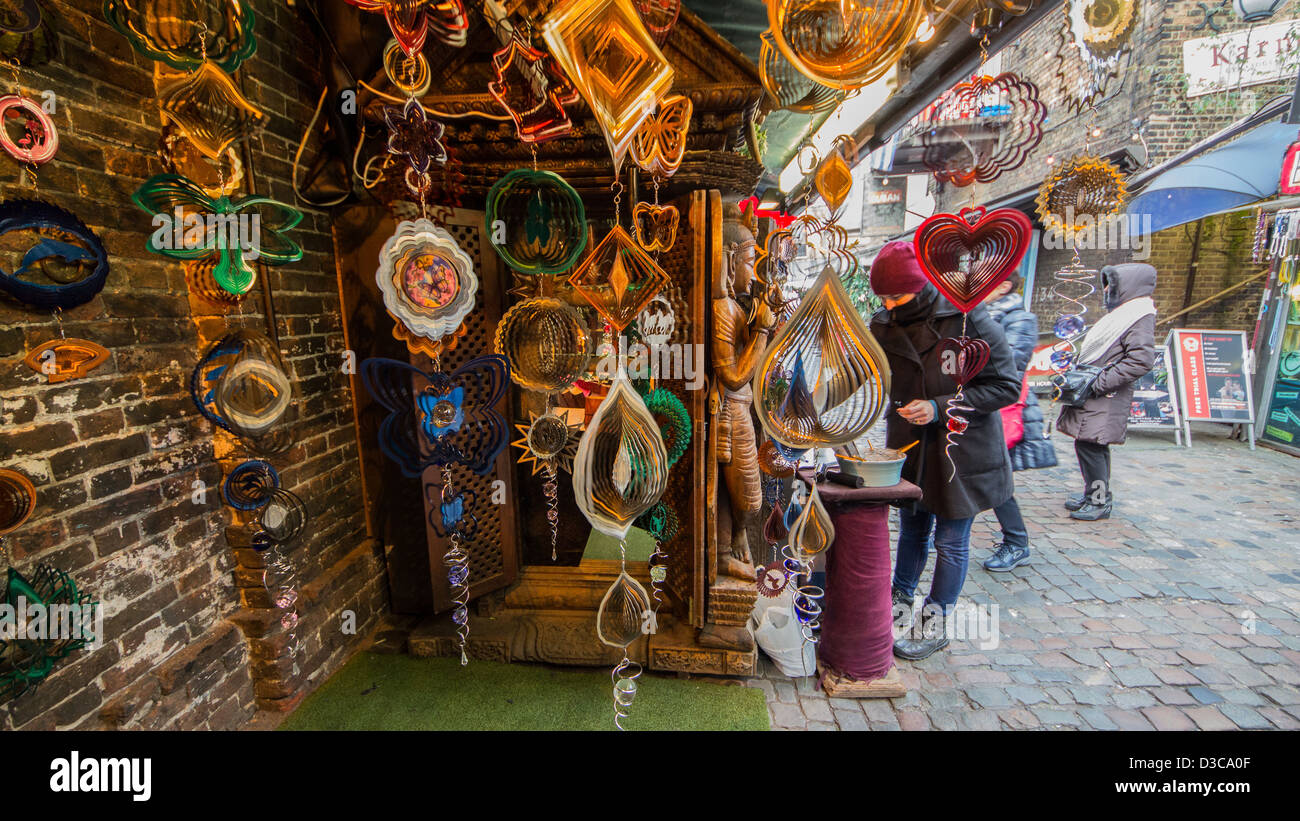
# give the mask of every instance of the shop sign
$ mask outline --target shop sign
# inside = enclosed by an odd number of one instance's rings
[[[1286,195],[1300,194],[1300,138],[1292,143],[1285,155],[1282,165],[1281,177],[1279,187],[1279,193]]]
[[[881,205],[896,204],[903,201],[903,191],[898,188],[871,191],[868,195],[868,200],[870,205]]]
[[[1248,370],[1246,366],[1246,334],[1240,331],[1184,330],[1172,331],[1172,350],[1176,351],[1176,369],[1184,419],[1236,423],[1253,422],[1254,414]]]
[[[1189,39],[1183,42],[1183,68],[1188,84],[1187,96],[1192,97],[1270,82],[1293,79],[1300,68],[1300,19],[1262,25],[1209,37]]]

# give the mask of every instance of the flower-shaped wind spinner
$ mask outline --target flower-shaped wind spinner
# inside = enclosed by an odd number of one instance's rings
[[[407,187],[413,194],[420,196],[427,192],[431,185],[429,171],[433,163],[444,164],[447,159],[447,152],[442,140],[445,129],[440,121],[430,118],[424,108],[415,98],[410,98],[403,108],[385,107],[384,112],[386,124],[389,131],[388,150],[390,154],[403,157],[407,163],[405,179]]]
[[[630,0],[568,0],[559,5],[542,25],[542,35],[549,49],[588,104],[607,141],[617,174],[636,131],[671,87],[675,73],[644,26]]]
[[[693,106],[689,98],[683,95],[671,95],[664,98],[655,114],[644,121],[634,135],[631,146],[632,157],[637,166],[656,178],[669,178],[678,170],[684,158]]]
[[[229,76],[211,61],[203,61],[195,71],[167,86],[158,93],[161,112],[209,159],[219,160],[234,141],[250,136],[269,122],[269,117],[250,103],[239,90]]]
[[[621,226],[615,226],[572,274],[569,280],[577,291],[618,331],[622,332],[656,295],[672,280],[632,239]]]
[[[394,37],[407,57],[413,57],[420,52],[430,34],[445,45],[459,47],[466,43],[468,28],[468,18],[461,0],[346,0],[352,5],[366,11],[382,13]]]
[[[430,466],[443,467],[462,465],[480,475],[490,472],[507,439],[507,425],[495,406],[502,397],[509,380],[509,367],[505,358],[497,355],[487,355],[473,359],[451,373],[423,371],[407,363],[389,359],[375,358],[363,360],[360,370],[366,389],[382,407],[389,411],[379,428],[379,445],[383,453],[400,467],[404,475],[417,479]]]
[[[1039,89],[1035,84],[1011,72],[1005,72],[995,77],[981,75],[959,84],[944,95],[929,111],[919,126],[924,147],[923,163],[939,180],[961,187],[977,182],[986,183],[993,181],[1004,172],[1020,167],[1042,139],[1046,107],[1039,98]],[[999,122],[993,140],[971,141],[964,138],[963,129],[968,127],[970,110],[989,111]]]
[[[427,219],[401,222],[381,250],[375,277],[387,310],[397,323],[393,331],[394,337],[405,342],[410,350],[422,353],[436,360],[443,351],[452,349],[465,332],[463,322],[475,305],[479,284],[471,259],[448,232]]]
[[[508,44],[493,54],[494,79],[488,84],[489,93],[512,117],[520,140],[527,143],[539,143],[569,133],[573,126],[566,109],[577,102],[580,95],[549,55],[530,46],[516,35]]]
[[[1076,155],[1056,167],[1042,183],[1036,201],[1037,212],[1044,225],[1065,235],[1068,241],[1079,229],[1084,218],[1096,225],[1099,220],[1120,213],[1128,194],[1127,185],[1121,171],[1108,160],[1088,155]]]
[[[154,217],[155,230],[146,243],[152,252],[182,260],[216,259],[211,276],[224,289],[235,295],[246,294],[252,287],[257,275],[249,262],[279,265],[299,261],[303,254],[302,248],[286,236],[285,232],[297,226],[304,216],[297,209],[272,199],[258,196],[212,198],[196,183],[180,175],[163,174],[152,177],[133,193],[132,199],[140,208]]]

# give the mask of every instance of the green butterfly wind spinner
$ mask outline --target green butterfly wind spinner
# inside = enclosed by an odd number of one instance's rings
[[[177,174],[161,174],[148,179],[132,196],[134,203],[153,216],[154,230],[146,243],[152,252],[182,260],[216,259],[211,276],[221,288],[234,295],[246,294],[255,282],[256,272],[250,263],[259,262],[274,266],[295,262],[303,257],[303,249],[284,234],[303,220],[302,212],[277,200],[256,195],[212,198],[196,182]]]
[[[97,605],[88,593],[79,590],[71,575],[43,563],[29,580],[11,567],[3,578],[4,588],[0,590],[0,702],[15,697],[35,686],[51,673],[56,663],[73,652],[95,641],[94,628]]]

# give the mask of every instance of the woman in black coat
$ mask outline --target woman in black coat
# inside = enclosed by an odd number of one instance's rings
[[[993,319],[999,323],[1011,349],[1023,392],[1024,375],[1038,340],[1038,323],[1035,315],[1024,308],[1024,297],[1016,291],[1022,281],[1017,273],[998,286],[984,302]],[[1055,466],[1058,462],[1051,440],[1046,438],[1043,415],[1036,395],[1030,390],[1025,394],[1025,405],[1020,410],[1024,437],[1010,449],[1012,471]],[[1007,572],[1027,562],[1031,553],[1028,533],[1016,497],[1012,495],[993,510],[1001,528],[1002,540],[982,566],[993,572]]]
[[[922,617],[920,638],[904,638],[895,643],[896,656],[920,660],[947,645],[946,618],[956,603],[967,573],[971,524],[975,515],[999,505],[1012,495],[1011,468],[998,410],[1018,399],[1020,385],[1011,352],[999,326],[982,306],[972,310],[965,321],[965,335],[986,340],[992,353],[985,368],[963,388],[967,429],[954,437],[955,444],[947,450],[948,404],[958,389],[953,377],[943,372],[938,342],[962,335],[963,315],[937,292],[921,271],[910,242],[896,242],[885,245],[871,265],[871,287],[887,307],[872,318],[871,331],[886,353],[891,370],[891,409],[887,416],[887,445],[897,449],[919,441],[907,454],[902,476],[923,489],[920,503],[900,509],[900,531],[894,579],[895,608],[909,604],[927,560],[932,532],[936,555],[935,573]]]
[[[1110,445],[1125,442],[1134,382],[1152,369],[1155,360],[1154,339],[1156,309],[1152,297],[1156,283],[1157,269],[1145,263],[1127,263],[1102,268],[1101,272],[1107,313],[1085,336],[1077,356],[1077,364],[1100,366],[1102,371],[1093,384],[1083,408],[1065,407],[1057,419],[1057,430],[1075,438],[1075,447],[1084,481],[1084,493],[1069,497],[1065,505],[1075,520],[1093,521],[1110,517],[1113,501],[1110,483]]]

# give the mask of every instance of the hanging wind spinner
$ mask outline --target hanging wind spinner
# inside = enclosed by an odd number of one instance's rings
[[[1019,168],[1042,140],[1046,107],[1039,97],[1039,88],[1033,83],[1010,71],[995,76],[978,75],[948,91],[927,113],[918,127],[924,148],[923,163],[939,180],[962,188],[975,182],[990,183],[1005,172]],[[968,126],[971,110],[993,118],[995,137],[990,140],[967,141],[963,132]]]
[[[659,608],[663,601],[664,587],[668,572],[668,555],[663,547],[678,535],[680,528],[680,521],[674,509],[661,501],[635,521],[635,525],[650,534],[655,539],[655,548],[647,560],[651,582],[651,596],[653,600],[653,612],[649,623],[657,630]]]
[[[250,262],[281,265],[302,260],[303,249],[284,234],[301,223],[304,214],[295,208],[270,198],[254,195],[239,197],[210,197],[200,185],[178,174],[161,174],[150,178],[132,194],[132,200],[144,211],[152,215],[155,229],[147,241],[147,247],[154,253],[182,260],[216,260],[210,275],[219,286],[234,295],[246,294],[255,283],[256,273]]]
[[[48,565],[40,564],[30,580],[10,565],[3,543],[4,535],[17,529],[30,517],[36,506],[35,488],[25,475],[9,469],[0,469],[0,557],[6,567],[0,601],[9,615],[0,614],[0,702],[22,694],[49,675],[56,662],[96,639],[89,631],[94,622],[96,604],[75,583],[69,575]],[[57,618],[67,630],[55,638],[47,638],[48,620]]]
[[[247,460],[236,466],[227,476],[222,485],[221,492],[226,503],[237,510],[246,511],[256,510],[266,505],[270,500],[270,492],[280,487],[279,475],[271,464],[262,460]]]
[[[1139,0],[1066,0],[1064,22],[1058,34],[1057,63],[1056,73],[1063,89],[1067,107],[1076,112],[1093,105],[1105,94],[1108,81],[1118,75],[1121,58],[1131,47],[1132,36],[1137,24]],[[1072,54],[1076,54],[1080,63],[1075,63]]]
[[[637,202],[633,208],[633,220],[634,232],[637,244],[648,253],[667,252],[675,245],[680,218],[679,210],[673,205],[661,206],[644,202]]]
[[[763,539],[769,546],[771,557],[769,563],[756,569],[756,586],[759,593],[768,598],[775,598],[784,591],[791,577],[786,571],[784,563],[778,560],[776,554],[777,546],[785,544],[789,532],[784,523],[784,513],[778,497],[772,499],[770,512],[764,523],[762,533]]]
[[[574,126],[566,108],[577,103],[580,95],[548,54],[532,47],[517,35],[512,35],[510,42],[493,55],[494,78],[488,85],[489,94],[511,115],[520,141],[527,143],[540,143],[569,133]]]
[[[453,602],[452,619],[456,626],[462,666],[467,664],[469,565],[468,543],[478,530],[473,511],[474,494],[454,487],[452,467],[459,464],[481,476],[491,471],[508,438],[506,422],[495,407],[502,399],[510,379],[508,360],[496,354],[474,358],[451,373],[425,372],[398,360],[373,358],[362,361],[360,370],[365,388],[389,413],[379,427],[379,447],[409,478],[420,478],[428,467],[442,468],[439,513],[448,548],[442,557]]]
[[[41,24],[43,20],[43,14],[41,8],[35,0],[18,0],[14,2],[10,1],[0,12],[0,31],[15,34],[26,34],[35,31]]]
[[[770,30],[765,30],[760,36],[761,46],[759,66],[761,83],[768,94],[776,103],[776,107],[794,112],[814,114],[833,110],[845,98],[845,92],[817,82],[802,73],[784,56],[776,45]]]
[[[67,310],[89,302],[104,288],[109,271],[108,254],[100,238],[74,214],[45,202],[24,199],[0,201],[0,237],[21,233],[31,233],[37,241],[22,255],[20,266],[11,273],[0,267],[0,290],[21,303],[45,310]],[[17,242],[8,239],[10,247],[20,247]]]
[[[825,594],[824,589],[810,583],[813,557],[825,550],[834,540],[834,528],[814,482],[806,503],[797,507],[792,499],[787,516],[797,511],[797,516],[788,528],[788,542],[782,551],[783,567],[790,583],[794,585],[793,605],[803,641],[815,644],[819,642],[818,632],[822,610],[821,602]]]
[[[837,89],[852,90],[869,84],[882,76],[898,62],[925,15],[924,0],[892,0],[886,3],[867,0],[766,0],[769,26],[775,44],[796,69],[815,82]]]
[[[474,307],[479,286],[471,258],[447,231],[427,219],[400,222],[396,230],[382,248],[375,277],[388,312],[397,323],[392,336],[404,342],[412,352],[423,353],[436,361],[442,352],[453,349],[466,331],[463,323]]]
[[[542,36],[552,54],[587,102],[606,139],[617,176],[637,130],[672,85],[674,72],[643,24],[630,0],[563,0],[543,23]]]
[[[265,126],[270,118],[247,100],[227,74],[210,61],[203,61],[198,69],[159,90],[159,106],[164,117],[176,126],[205,156],[218,161],[233,143],[251,135]]]
[[[847,199],[853,184],[851,164],[856,161],[856,146],[852,138],[846,135],[840,135],[835,138],[829,154],[819,165],[814,176],[814,186],[832,215],[837,214]],[[846,151],[851,155],[847,161],[844,155]]]
[[[1109,160],[1086,154],[1073,156],[1063,163],[1059,163],[1043,182],[1036,198],[1036,208],[1039,218],[1047,229],[1059,232],[1072,243],[1083,219],[1095,226],[1106,218],[1120,213],[1127,198],[1127,186],[1119,169]]]
[[[681,399],[669,389],[660,387],[650,391],[642,397],[646,406],[659,427],[665,446],[669,467],[675,465],[688,448],[692,433],[692,426],[689,413]]]
[[[135,50],[146,57],[183,71],[191,71],[207,59],[226,72],[233,72],[256,51],[257,43],[254,33],[255,17],[252,7],[246,0],[105,0],[103,10],[106,21],[127,39]]]
[[[1072,365],[1077,354],[1076,342],[1088,329],[1086,300],[1097,291],[1096,283],[1099,272],[1084,266],[1076,251],[1073,261],[1054,273],[1052,290],[1057,302],[1056,320],[1053,325],[1053,333],[1061,341],[1052,348],[1050,359],[1053,368],[1058,371],[1068,370]]]
[[[247,328],[230,333],[213,343],[199,360],[190,377],[190,395],[201,415],[222,429],[239,437],[252,450],[265,455],[283,452],[293,443],[288,429],[292,404],[292,384],[276,344],[262,333]]]
[[[90,340],[75,338],[65,338],[61,336],[34,347],[22,361],[30,369],[45,376],[47,384],[56,384],[81,377],[108,360],[112,356],[106,348]]]
[[[804,295],[798,309],[770,342],[756,370],[753,383],[758,418],[768,436],[794,453],[817,447],[829,447],[854,441],[867,431],[885,409],[889,394],[890,372],[885,354],[855,309],[838,276],[828,266]]]
[[[1029,247],[1032,237],[1032,225],[1022,212],[1007,208],[987,212],[979,207],[961,210],[957,215],[938,213],[923,221],[914,236],[914,250],[917,261],[929,280],[944,297],[962,312],[963,322],[961,335],[940,341],[941,370],[956,383],[956,391],[946,404],[947,429],[945,452],[951,468],[950,481],[958,470],[950,452],[969,424],[964,414],[974,409],[965,404],[964,386],[982,371],[990,355],[988,341],[966,336],[966,316],[1018,268]]]
[[[691,100],[683,95],[671,95],[663,98],[654,114],[646,119],[635,132],[631,147],[632,158],[638,167],[657,178],[670,178],[680,167],[685,155],[688,133],[693,107]]]
[[[385,122],[389,133],[387,147],[390,155],[403,157],[406,163],[405,182],[409,192],[423,200],[432,186],[430,170],[434,163],[441,165],[446,163],[448,155],[442,140],[445,128],[441,122],[429,117],[425,108],[412,96],[401,109],[389,106],[384,109]]]
[[[189,140],[184,137],[174,124],[168,123],[163,127],[160,138],[160,150],[165,168],[170,172],[187,178],[199,185],[209,197],[231,196],[240,191],[244,178],[243,164],[234,146],[228,147],[222,158],[216,161],[208,159]]]
[[[585,372],[589,361],[589,338],[587,328],[574,308],[561,300],[547,297],[535,297],[512,306],[498,323],[494,341],[495,351],[509,360],[511,377],[521,388],[548,393],[564,391]]]
[[[638,15],[657,45],[662,48],[679,17],[681,8],[681,0],[633,0]]]
[[[6,124],[10,121],[22,119],[24,123],[22,136],[16,142],[11,135],[7,126],[0,129],[0,147],[15,160],[33,166],[44,164],[53,158],[59,147],[58,133],[53,121],[41,105],[25,97],[16,94],[0,95],[0,124]]]
[[[486,201],[486,221],[494,249],[513,270],[531,274],[561,274],[570,270],[587,246],[587,227],[585,210],[581,197],[563,178],[553,172],[533,169],[515,169],[500,178],[489,190]]]
[[[558,475],[561,470],[571,472],[580,429],[579,425],[570,423],[562,416],[549,409],[540,416],[532,413],[530,425],[516,424],[516,429],[521,435],[520,439],[512,441],[511,445],[519,448],[522,452],[518,458],[520,464],[531,463],[532,476],[541,471],[547,476],[542,488],[547,500],[547,519],[551,534],[552,552],[552,561],[557,561],[558,517]]]
[[[574,271],[568,280],[579,294],[591,304],[612,327],[621,333],[658,293],[671,282],[671,278],[638,246],[621,226],[616,225]]]
[[[346,0],[350,4],[365,11],[382,13],[394,37],[407,57],[413,57],[421,51],[430,33],[442,44],[453,47],[462,47],[467,40],[468,18],[461,0]]]

